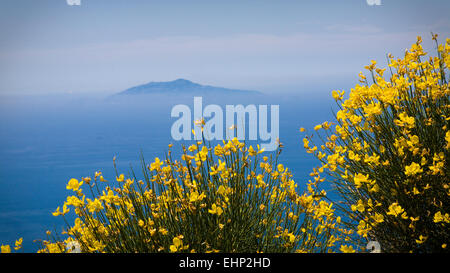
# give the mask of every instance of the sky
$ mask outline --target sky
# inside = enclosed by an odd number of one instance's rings
[[[423,36],[425,49],[433,50],[430,32],[439,33],[441,42],[450,36],[450,1],[380,0],[381,5],[368,5],[375,0],[325,0],[321,1],[279,0],[171,0],[148,1],[134,0],[82,0],[79,6],[69,6],[65,0],[0,0],[0,95],[114,93],[133,86],[153,81],[167,81],[183,78],[202,84],[233,88],[257,90],[269,93],[284,92],[314,92],[315,86],[328,85],[338,89],[357,84],[357,74],[373,59],[384,65],[387,52],[399,56],[416,40],[417,35]]]

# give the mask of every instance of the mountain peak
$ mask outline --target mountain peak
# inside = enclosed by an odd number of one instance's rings
[[[178,78],[180,79],[177,79],[171,82],[182,83],[193,83],[193,82],[182,78]]]
[[[180,78],[172,81],[162,82],[149,82],[149,83],[133,87],[119,93],[119,94],[124,95],[151,94],[157,93],[174,94],[208,94],[216,94],[220,93],[225,94],[250,93],[256,94],[260,92],[255,91],[241,90],[224,88],[198,84],[186,79]]]

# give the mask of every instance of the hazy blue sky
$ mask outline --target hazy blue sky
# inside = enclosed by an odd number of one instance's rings
[[[301,87],[330,83],[338,85],[346,83],[354,85],[358,73],[372,58],[384,62],[386,53],[391,52],[398,55],[415,40],[417,35],[423,35],[425,46],[431,48],[430,31],[440,34],[441,41],[450,36],[450,1],[381,0],[381,6],[369,6],[365,0],[330,1],[270,0],[165,0],[153,1],[131,0],[81,0],[81,6],[68,6],[65,0],[1,0],[0,5],[0,94],[115,92],[142,83],[186,78],[199,83],[235,88],[255,89],[268,92],[289,91],[309,92]]]

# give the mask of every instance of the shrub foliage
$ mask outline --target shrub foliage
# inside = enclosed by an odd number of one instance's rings
[[[106,181],[100,171],[93,178],[71,179],[66,187],[75,194],[68,197],[63,206],[54,212],[54,216],[65,216],[72,208],[77,217],[72,225],[67,222],[67,238],[44,241],[42,252],[74,251],[66,246],[77,246],[81,252],[292,252],[323,252],[331,250],[341,238],[336,234],[341,234],[343,230],[339,229],[339,218],[335,217],[332,205],[323,199],[324,192],[318,192],[313,183],[308,185],[308,191],[300,193],[289,169],[278,162],[279,150],[270,157],[260,155],[263,151],[233,139],[211,148],[205,141],[196,143],[184,149],[181,159],[173,159],[170,149],[165,160],[156,159],[147,165],[142,158],[142,181],[132,170],[128,178],[118,173],[113,182]],[[87,198],[84,192],[86,187],[91,197]]]
[[[437,43],[437,35],[432,35],[437,47],[437,56],[428,56],[421,46],[422,40],[419,36],[417,42],[407,51],[402,59],[396,59],[389,54],[388,61],[390,76],[386,79],[386,69],[377,68],[375,60],[366,68],[370,74],[370,83],[366,76],[360,73],[360,83],[353,88],[345,100],[345,91],[333,91],[332,94],[339,108],[335,115],[336,123],[325,122],[316,126],[315,130],[319,131],[320,147],[313,145],[314,136],[310,135],[304,138],[304,145],[308,152],[313,154],[322,162],[318,172],[325,172],[339,193],[340,201],[336,202],[346,216],[348,225],[364,238],[378,241],[383,251],[390,252],[434,252],[447,251],[450,237],[450,170],[449,166],[450,154],[450,113],[449,94],[450,39],[443,45]]]

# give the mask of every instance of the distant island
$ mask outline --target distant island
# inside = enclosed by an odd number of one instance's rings
[[[215,94],[219,95],[230,94],[244,94],[257,95],[262,93],[258,91],[232,89],[199,84],[185,79],[177,79],[177,80],[165,82],[152,82],[145,84],[133,87],[118,93],[117,95],[130,95],[153,94],[177,94],[202,95]]]

